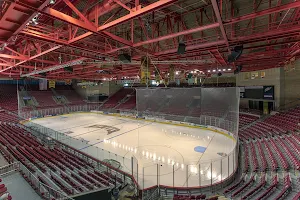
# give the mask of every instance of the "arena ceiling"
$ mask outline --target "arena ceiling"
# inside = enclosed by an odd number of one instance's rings
[[[1,0],[0,5],[0,76],[16,78],[25,77],[46,77],[52,79],[88,79],[119,78],[123,76],[134,76],[139,75],[141,56],[149,56],[151,60],[151,68],[157,67],[161,72],[168,71],[171,64],[178,70],[200,70],[207,74],[209,70],[217,69],[232,70],[238,65],[243,65],[243,71],[251,71],[277,67],[285,65],[298,56],[300,51],[299,40],[300,27],[299,22],[300,1],[291,0],[129,0],[7,0]],[[244,45],[243,55],[235,63],[227,63],[227,57],[236,45]],[[118,56],[123,53],[128,53],[132,58],[132,63],[120,63]],[[184,43],[187,51],[183,54],[177,54],[178,43]],[[73,67],[73,72],[66,71],[64,67]]]

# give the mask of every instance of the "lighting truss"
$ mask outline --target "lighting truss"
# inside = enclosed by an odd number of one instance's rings
[[[153,64],[167,64],[165,65],[174,64],[209,64],[214,62],[210,60],[174,60],[156,61],[154,60],[150,62]],[[139,65],[141,64],[140,61],[132,61],[129,63],[125,63],[121,61],[104,61],[102,62],[84,62],[83,64],[89,65],[91,64],[108,65]]]
[[[55,65],[45,69],[40,70],[36,70],[30,73],[21,75],[21,77],[28,77],[36,74],[45,73],[47,72],[56,70],[64,68],[69,67],[76,65],[82,64],[84,59],[86,58],[80,58],[78,59],[70,62],[62,63],[64,64]]]

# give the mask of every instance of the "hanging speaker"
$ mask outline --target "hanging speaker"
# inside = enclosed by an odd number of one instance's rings
[[[238,46],[234,47],[234,52],[238,53],[236,55],[235,61],[236,60],[241,56],[241,55],[243,51],[243,45]]]
[[[218,77],[222,76],[222,73],[220,72],[216,75],[218,75]]]
[[[73,68],[71,67],[65,67],[64,70],[68,72],[73,72]]]
[[[238,46],[234,47],[234,48],[230,55],[228,55],[228,62],[231,63],[236,61],[241,55],[243,51],[243,45]]]
[[[131,63],[131,56],[128,54],[119,54],[119,60],[123,62],[124,63]]]
[[[235,61],[235,57],[231,54],[229,54],[228,57],[228,62],[231,63]]]
[[[186,49],[186,47],[185,43],[181,42],[178,44],[178,49],[177,54],[184,54]]]

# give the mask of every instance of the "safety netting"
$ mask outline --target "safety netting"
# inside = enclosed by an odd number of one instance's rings
[[[221,128],[230,132],[237,138],[238,128],[239,106],[239,88],[146,88],[144,89],[137,89],[136,95],[137,111],[139,117],[156,118],[162,118],[168,120],[187,122],[203,125],[208,125]]]

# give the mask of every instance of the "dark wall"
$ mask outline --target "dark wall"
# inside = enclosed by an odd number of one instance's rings
[[[83,194],[79,196],[71,197],[74,198],[76,200],[101,200],[99,199],[104,200],[111,200],[111,195],[108,191],[108,189],[103,190],[90,193],[84,194]]]

